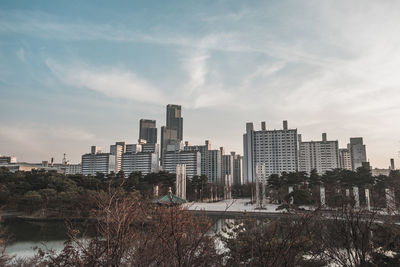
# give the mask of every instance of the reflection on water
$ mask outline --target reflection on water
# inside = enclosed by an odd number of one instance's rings
[[[35,248],[41,248],[47,250],[61,251],[63,248],[63,244],[64,240],[60,240],[56,241],[43,241],[39,242],[29,241],[22,241],[14,242],[7,246],[6,251],[7,254],[11,256],[15,256],[19,258],[27,258],[31,257],[35,255],[37,251],[36,252]]]
[[[63,244],[67,238],[67,227],[63,221],[43,221],[39,222],[33,221],[26,221],[15,218],[5,219],[3,223],[10,237],[10,242],[6,250],[7,254],[11,256],[22,257],[33,257],[36,253],[35,248],[51,249],[55,251],[59,251],[63,248]],[[214,217],[210,219],[213,221],[213,233],[221,233],[221,231],[227,223],[233,223],[236,219],[228,218],[222,218]],[[94,228],[92,223],[79,222],[74,224],[89,237],[94,235]]]
[[[1,223],[5,228],[8,235],[9,244],[6,249],[7,254],[11,256],[22,257],[30,257],[36,254],[34,248],[51,249],[59,252],[63,247],[63,243],[67,238],[67,225],[62,221],[28,221],[15,218],[7,218]],[[83,233],[89,237],[94,235],[94,230],[93,223],[87,222],[73,222],[74,227],[78,228]]]

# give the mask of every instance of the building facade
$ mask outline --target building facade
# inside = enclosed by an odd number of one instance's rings
[[[110,146],[110,154],[114,155],[115,157],[115,172],[118,173],[121,169],[122,158],[122,154],[125,153],[126,149],[126,147],[125,142],[116,142],[116,144]]]
[[[102,173],[106,175],[116,171],[115,166],[115,156],[109,153],[88,153],[90,154],[86,154],[82,155],[82,174],[85,175],[96,175],[96,173]],[[98,151],[96,150],[91,150],[94,151]]]
[[[222,159],[223,149],[215,150],[211,150],[211,144],[210,140],[205,140],[205,145],[190,145],[186,144],[184,148],[185,151],[196,151],[200,152],[201,156],[201,175],[207,175],[209,183],[221,183],[222,181],[223,164]]]
[[[234,153],[236,152],[231,152],[231,154],[233,161],[233,166],[232,179],[233,185],[241,185],[244,183],[243,178],[243,158],[241,155]]]
[[[191,178],[194,176],[201,176],[201,156],[200,152],[196,151],[168,151],[164,153],[163,163],[164,161],[163,170],[171,173],[175,173],[177,164],[186,164],[186,171],[187,177]]]
[[[261,169],[256,172],[256,166],[261,166],[265,163],[265,171],[267,176],[274,174],[280,174],[284,172],[294,172],[298,170],[298,158],[297,129],[288,129],[287,121],[283,121],[283,130],[267,130],[264,122],[261,124],[262,126],[260,131],[255,131],[252,123],[246,123],[246,132],[243,137],[244,159],[243,158],[244,172],[244,182],[252,182],[256,177],[256,173],[261,173]]]
[[[339,148],[340,166],[341,169],[352,170],[351,156],[349,150],[350,149],[345,148],[341,148],[340,150]]]
[[[335,169],[340,167],[338,141],[328,141],[325,132],[322,136],[322,141],[311,141],[303,142],[301,139],[301,135],[298,136],[299,142],[299,171],[304,171],[310,173],[315,168],[319,174],[323,174],[327,171]]]
[[[183,125],[182,110],[180,105],[176,105],[168,104],[166,111],[166,126],[161,127],[161,162],[163,165],[163,154],[167,151],[174,147],[179,148],[182,142],[183,138]]]
[[[353,171],[357,170],[357,168],[362,167],[364,162],[367,162],[366,149],[365,143],[364,145],[363,142],[363,138],[361,137],[356,137],[354,138],[350,138],[350,143],[348,144],[348,148],[350,153],[351,159],[351,163]]]
[[[82,165],[80,164],[69,164],[65,165],[65,174],[68,175],[81,174],[82,172]]]
[[[158,156],[156,153],[142,152],[136,153],[124,153],[122,156],[122,170],[127,178],[132,172],[140,172],[144,175],[155,172],[158,172],[159,168],[158,160]]]
[[[156,144],[157,142],[157,131],[156,122],[155,120],[141,119],[140,122],[139,139],[142,140],[146,140],[146,143],[151,144]]]

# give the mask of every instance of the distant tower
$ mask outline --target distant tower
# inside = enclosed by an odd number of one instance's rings
[[[355,138],[350,138],[350,143],[348,144],[348,148],[350,153],[351,159],[352,168],[354,171],[358,169],[356,168],[363,167],[363,162],[367,162],[366,151],[366,147],[364,143],[363,145],[363,138],[361,137],[353,137]]]
[[[156,122],[155,120],[141,119],[140,122],[140,128],[139,135],[139,139],[144,140],[146,140],[146,143],[156,144],[157,142],[157,133]]]
[[[390,168],[391,170],[395,170],[395,165],[394,160],[392,157],[390,160]]]
[[[176,105],[168,104],[166,111],[166,126],[161,126],[161,161],[163,165],[163,156],[166,151],[171,148],[174,148],[174,150],[179,150],[181,146],[180,145],[183,139],[183,125],[182,110],[180,105]]]

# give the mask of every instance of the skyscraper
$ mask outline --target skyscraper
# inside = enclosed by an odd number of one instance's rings
[[[166,127],[169,129],[173,129],[177,131],[177,139],[180,141],[184,140],[183,139],[183,119],[181,115],[181,106],[179,105],[175,105],[169,104],[167,105],[166,122]]]
[[[350,144],[349,142],[348,147],[350,154],[351,158],[352,168],[354,171],[358,169],[356,168],[362,167],[364,162],[367,162],[366,151],[366,147],[363,143],[363,138],[361,137],[353,137],[355,138],[350,138]]]
[[[157,133],[156,122],[155,120],[141,119],[140,122],[139,139],[144,140],[146,140],[146,143],[151,144],[156,144],[157,142]]]
[[[183,138],[183,119],[181,115],[181,105],[176,105],[168,104],[166,112],[166,126],[161,127],[161,162],[163,165],[163,154],[168,150],[180,150],[180,144]]]

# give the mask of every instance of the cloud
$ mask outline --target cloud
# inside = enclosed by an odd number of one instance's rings
[[[80,88],[84,88],[96,91],[109,97],[132,100],[143,103],[160,104],[160,105],[168,102],[166,97],[163,92],[153,86],[148,82],[140,78],[133,72],[128,70],[119,68],[103,69],[98,69],[83,63],[77,63],[69,65],[61,65],[50,59],[47,59],[46,63],[50,70],[61,80],[67,84]]]
[[[85,149],[85,145],[102,141],[94,134],[84,129],[71,125],[63,125],[31,123],[15,123],[7,124],[3,123],[0,127],[0,145],[1,149],[0,154],[9,154],[16,155],[20,161],[35,161],[39,159],[45,159],[50,157],[56,155],[61,159],[61,155],[62,151],[73,154],[76,150],[81,151]],[[76,160],[80,156],[75,155],[74,154]]]
[[[210,56],[206,51],[202,50],[196,50],[188,57],[183,59],[183,64],[186,71],[188,73],[189,79],[185,87],[190,93],[192,93],[200,89],[205,84],[206,80],[206,76],[208,72],[207,60]]]
[[[24,62],[25,60],[25,53],[23,48],[21,48],[17,50],[16,54],[19,59]]]
[[[382,128],[390,136],[398,135],[400,128],[393,124],[399,116],[400,86],[400,37],[399,33],[400,17],[400,4],[395,1],[378,2],[374,1],[335,1],[281,2],[273,4],[261,1],[245,9],[216,10],[206,7],[195,14],[191,13],[177,24],[172,23],[148,27],[141,25],[118,24],[118,18],[108,20],[116,23],[93,23],[86,19],[75,22],[37,11],[0,11],[0,33],[20,33],[45,40],[78,41],[93,40],[116,44],[135,43],[153,44],[152,48],[162,47],[163,51],[179,51],[178,65],[174,71],[179,78],[178,85],[164,84],[160,87],[155,86],[151,79],[145,79],[130,69],[111,66],[99,67],[81,62],[90,62],[89,58],[82,58],[76,63],[61,63],[55,60],[48,60],[47,65],[55,76],[64,83],[74,87],[93,90],[109,97],[160,105],[170,102],[182,104],[185,109],[203,109],[213,107],[230,114],[222,119],[226,121],[256,119],[267,115],[270,120],[289,119],[304,127],[310,135],[323,130],[311,128],[317,126],[331,131],[330,135],[344,139],[351,135],[364,135],[371,140],[377,140],[383,135]],[[380,147],[378,143],[368,144],[378,156],[391,147]],[[200,12],[203,24],[196,24]],[[25,57],[23,51],[18,51],[20,59]],[[240,147],[241,142],[239,137],[236,146]],[[239,10],[230,14],[228,10]],[[204,116],[215,116],[210,112]],[[142,66],[133,64],[136,69]]]

